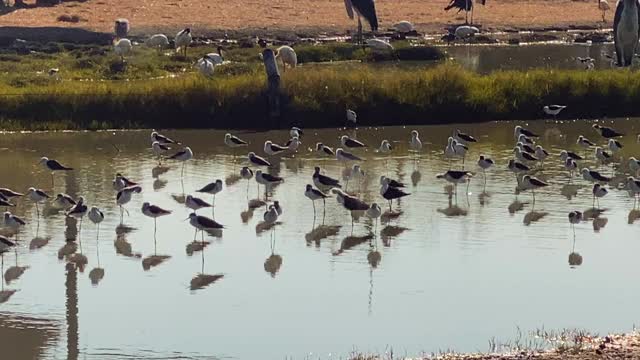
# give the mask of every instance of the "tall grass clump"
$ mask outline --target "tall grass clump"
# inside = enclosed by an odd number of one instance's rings
[[[281,118],[268,119],[265,74],[260,62],[223,65],[217,69],[214,79],[205,79],[194,72],[189,62],[169,58],[156,60],[158,65],[176,66],[184,70],[170,73],[159,71],[157,77],[142,79],[131,73],[132,69],[155,72],[153,68],[131,62],[124,73],[109,79],[97,75],[110,60],[104,58],[102,65],[77,70],[56,81],[41,75],[27,75],[8,71],[0,79],[0,120],[5,127],[46,128],[49,124],[76,128],[121,127],[242,128],[287,127],[293,124],[309,127],[343,126],[346,107],[358,110],[360,125],[426,124],[516,119],[528,120],[544,117],[541,110],[544,105],[556,103],[569,106],[561,115],[570,118],[589,118],[640,115],[640,73],[624,70],[576,71],[554,70],[508,71],[482,75],[466,71],[451,62],[432,67],[372,66],[364,64],[353,66],[302,66],[281,74]],[[30,66],[33,74],[48,59],[34,59]],[[17,63],[9,61],[2,67],[15,69]]]

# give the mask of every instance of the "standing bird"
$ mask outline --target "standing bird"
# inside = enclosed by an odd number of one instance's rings
[[[522,185],[524,189],[531,190],[532,194],[533,204],[535,204],[535,190],[541,188],[549,186],[549,184],[536,178],[529,175],[525,175],[522,181]]]
[[[327,146],[320,142],[316,144],[316,152],[317,152],[322,155],[328,156],[335,157],[335,153],[333,149],[331,147]]]
[[[610,11],[610,6],[607,0],[598,0],[598,7],[602,12],[602,22],[605,23],[606,21],[606,13],[609,9]]]
[[[283,72],[286,72],[287,65],[294,69],[297,65],[297,56],[295,51],[292,47],[288,46],[282,46],[277,49],[276,56],[276,60],[280,59],[283,64]]]
[[[178,32],[174,40],[176,52],[183,52],[184,57],[188,56],[187,55],[187,50],[192,41],[192,36],[190,28],[186,28]]]
[[[272,141],[268,140],[269,141],[265,141],[263,151],[268,155],[272,156],[277,155],[287,150],[287,147],[284,147],[277,144],[274,144]]]
[[[598,124],[595,124],[591,126],[603,137],[607,139],[620,137],[624,136],[624,134],[619,132],[614,129],[609,127],[605,127]]]
[[[184,169],[187,161],[193,158],[193,153],[189,146],[184,148],[184,149],[176,153],[168,158],[169,159],[181,161],[183,163],[181,173],[181,177],[185,176],[184,175]]]
[[[384,177],[383,182],[380,191],[380,195],[384,198],[389,201],[389,211],[392,212],[392,203],[394,199],[399,199],[406,196],[410,195],[410,193],[407,193],[396,187],[390,186],[390,179]]]
[[[417,130],[412,130],[411,133],[411,139],[409,143],[409,149],[415,152],[420,152],[422,149],[423,144],[422,143],[421,139],[419,138],[419,134]]]
[[[403,35],[414,31],[414,27],[412,23],[408,21],[404,20],[399,22],[398,22],[393,25],[393,29],[397,32]]]
[[[265,200],[267,197],[267,193],[270,186],[273,186],[284,182],[283,178],[266,173],[263,173],[261,170],[257,170],[255,174],[256,183],[264,185],[265,189]]]
[[[377,228],[378,218],[380,218],[382,214],[382,210],[378,204],[373,202],[370,206],[370,208],[366,210],[365,215],[371,219],[375,221],[374,229],[374,233],[378,232],[377,231]]]
[[[607,144],[610,151],[613,153],[619,152],[623,148],[623,144],[619,141],[614,139],[609,139],[608,144]]]
[[[446,173],[437,174],[437,179],[443,179],[450,183],[454,184],[454,191],[457,200],[457,188],[458,184],[470,181],[473,174],[467,171],[448,170]]]
[[[639,160],[634,157],[630,157],[628,161],[628,167],[632,176],[637,176],[638,172],[639,170],[640,172],[640,160]]]
[[[150,47],[158,49],[156,50],[161,50],[168,47],[169,45],[169,41],[167,36],[163,34],[153,34],[146,42],[145,40],[145,45],[146,45]]]
[[[51,197],[42,190],[31,187],[31,188],[28,189],[27,195],[35,204],[36,205],[37,217],[39,217],[39,208],[38,204],[43,201],[50,198]]]
[[[254,175],[253,171],[248,167],[247,168],[246,166],[241,168],[240,173],[241,178],[247,180],[247,198],[250,184],[250,179],[252,179]]]
[[[583,216],[582,212],[578,211],[571,211],[568,215],[568,219],[572,228],[574,237],[575,240],[575,225],[580,223],[582,221],[583,217]]]
[[[593,205],[591,206],[595,207],[596,203],[596,200],[598,200],[598,210],[600,207],[599,202],[599,198],[601,198],[607,195],[608,194],[608,190],[603,186],[598,183],[595,183],[592,189],[593,197]]]
[[[577,164],[572,158],[568,157],[565,161],[564,166],[569,172],[570,181],[572,180],[574,173],[577,170],[578,166]]]
[[[124,63],[125,59],[124,61],[125,56],[131,53],[133,46],[130,40],[125,38],[121,39],[119,39],[114,41],[114,51],[117,56],[120,56],[122,62]]]
[[[69,171],[73,170],[73,168],[64,166],[61,164],[56,160],[47,158],[48,157],[42,157],[39,162],[42,165],[48,170],[51,172],[52,188],[54,185],[54,172],[59,171]]]
[[[253,152],[248,153],[248,159],[251,164],[255,166],[262,167],[271,167],[271,163],[265,159],[257,155]]]
[[[610,162],[612,158],[611,154],[605,151],[600,147],[596,147],[595,152],[595,157],[602,165],[606,164]]]
[[[96,225],[97,230],[97,234],[96,237],[98,240],[99,236],[99,225],[104,219],[104,213],[98,208],[94,206],[90,209],[88,213],[88,217],[91,222]]]
[[[204,216],[198,215],[195,213],[191,213],[188,218],[190,220],[190,224],[195,228],[194,241],[195,241],[198,231],[202,231],[202,242],[204,245],[204,231],[209,231],[220,230],[224,228],[224,226],[218,223],[214,220]]]
[[[222,65],[224,62],[224,57],[222,53],[223,49],[222,46],[218,46],[215,53],[208,53],[204,56],[209,60],[215,65]]]
[[[12,229],[16,231],[21,227],[26,225],[26,222],[22,219],[14,215],[10,212],[9,213],[8,211],[4,213],[4,226]]]
[[[197,60],[195,66],[197,69],[204,77],[211,78],[215,75],[215,69],[216,65],[213,60],[212,60],[207,56],[205,54],[205,56]]]
[[[25,195],[17,192],[7,188],[0,188],[0,196],[1,196],[6,199],[9,199],[15,197],[21,197]]]
[[[567,106],[557,105],[548,105],[543,107],[543,110],[545,114],[553,116],[555,119],[566,107]]]
[[[586,149],[587,149],[590,147],[595,146],[597,145],[582,135],[580,135],[577,140],[576,143],[580,146]]]
[[[158,142],[165,145],[171,144],[175,144],[180,145],[180,142],[178,142],[174,140],[155,131],[152,131],[151,135],[150,135],[152,143],[153,142]]]
[[[627,67],[631,66],[632,62],[639,39],[640,25],[639,26],[640,14],[640,6],[637,0],[619,0],[617,3],[613,27],[613,34],[617,60],[617,66],[622,67]]]
[[[347,108],[346,113],[347,124],[352,126],[355,127],[357,123],[357,114],[354,110],[348,109]],[[351,1],[349,0],[344,0],[347,1]]]
[[[346,148],[362,148],[367,146],[363,143],[357,140],[352,138],[347,135],[343,135],[340,139],[342,146]]]
[[[187,195],[185,199],[185,206],[191,209],[195,212],[201,208],[205,208],[212,207],[212,205],[201,199],[197,197],[195,197],[191,195]]]
[[[123,212],[127,210],[123,208],[124,204],[125,205],[131,201],[133,193],[141,193],[142,189],[140,186],[135,186],[131,187],[128,187],[121,190],[117,193],[116,198],[116,204],[120,207],[121,217],[121,223],[123,218]]]
[[[531,138],[537,138],[540,136],[535,133],[531,131],[530,130],[518,125],[514,129],[514,137],[516,140],[523,134],[528,137]]]
[[[243,147],[248,145],[248,143],[240,138],[229,133],[226,133],[225,136],[224,141],[225,145],[231,148]]]
[[[172,148],[157,141],[153,141],[152,146],[152,150],[153,154],[157,157],[158,161],[158,164],[161,165],[162,160],[162,156],[168,151]]]
[[[196,191],[202,193],[207,193],[213,195],[212,205],[215,207],[215,202],[216,194],[222,191],[223,189],[223,183],[221,179],[217,179],[216,181],[209,184],[198,190]]]
[[[314,218],[315,220],[316,212],[315,201],[321,199],[323,202],[323,212],[326,211],[326,199],[328,196],[321,191],[313,188],[312,184],[307,184],[306,186],[305,193],[304,193],[306,197],[312,201],[313,208],[314,214]]]
[[[340,185],[339,180],[327,176],[320,173],[320,167],[315,167],[313,176],[312,174],[312,179],[316,187],[322,191],[327,191],[333,188],[341,188],[342,186]]]
[[[562,150],[560,153],[560,158],[562,161],[566,161],[567,159],[571,159],[575,161],[583,160],[585,159],[581,156],[573,152],[565,150]]]
[[[603,183],[607,183],[611,181],[611,178],[605,176],[596,171],[588,169],[589,168],[583,168],[582,171],[583,179],[590,182],[599,183],[597,182]]]
[[[117,173],[113,181],[113,186],[114,190],[119,191],[126,187],[129,187],[134,186],[139,184],[137,183],[132,181],[125,177],[121,174]]]
[[[84,197],[80,196],[76,204],[71,208],[69,210],[66,214],[66,216],[72,217],[80,220],[78,235],[78,242],[80,249],[80,253],[82,253],[81,233],[83,220],[84,216],[88,213],[88,207],[84,203]]]
[[[473,0],[451,0],[449,4],[449,5],[444,8],[445,11],[448,11],[452,9],[458,9],[457,13],[460,13],[461,11],[465,11],[465,24],[469,24],[469,20],[468,15],[470,10],[471,11],[473,7]]]
[[[465,144],[478,142],[477,141],[477,139],[470,135],[462,132],[460,130],[456,129],[454,136],[454,139],[459,143]]]
[[[168,215],[172,213],[172,211],[163,209],[155,205],[152,205],[148,202],[144,202],[141,209],[142,213],[146,216],[154,219],[154,239],[155,239],[157,228],[157,218],[159,217]]]
[[[495,164],[493,160],[483,155],[480,155],[478,162],[478,166],[482,169],[483,173],[484,185],[486,188],[486,181],[487,183],[486,174],[486,170],[490,168]]]
[[[341,162],[345,162],[345,166],[347,161],[361,161],[363,160],[359,157],[353,154],[343,150],[342,148],[338,148],[337,150],[336,148],[336,159]]]
[[[543,164],[544,164],[544,160],[549,156],[549,153],[540,145],[536,145],[534,153],[535,157]]]
[[[66,194],[62,193],[60,193],[56,195],[55,204],[57,207],[63,209],[67,210],[76,205],[76,201],[70,196]]]
[[[344,193],[341,189],[336,188],[332,189],[332,193],[336,194],[336,199],[345,209],[349,210],[351,216],[352,232],[353,230],[354,222],[354,218],[353,211],[366,211],[371,207],[367,203],[353,196]]]
[[[353,20],[354,16],[354,11],[358,19],[358,33],[357,42],[361,44],[363,40],[362,29],[362,24],[361,17],[364,17],[370,26],[372,32],[376,32],[378,29],[378,20],[374,0],[345,0],[345,5],[348,17]]]

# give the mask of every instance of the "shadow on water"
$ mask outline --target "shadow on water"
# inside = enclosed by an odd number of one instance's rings
[[[368,242],[375,237],[371,234],[360,236],[348,236],[343,239],[340,247],[337,251],[333,252],[333,255],[337,256],[348,250],[360,245]]]
[[[525,226],[529,226],[533,223],[538,222],[547,216],[550,213],[546,212],[534,211],[533,210],[527,213],[526,213],[523,219],[523,223]]]
[[[342,226],[332,225],[333,226],[325,225],[321,225],[314,228],[309,233],[305,234],[305,240],[309,246],[312,242],[319,246],[321,242],[321,240],[338,235],[338,234]]]
[[[380,236],[385,247],[389,247],[392,240],[396,238],[409,229],[405,227],[388,225],[383,228],[380,232]]]

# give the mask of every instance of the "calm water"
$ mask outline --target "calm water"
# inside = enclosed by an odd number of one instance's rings
[[[539,175],[553,185],[538,193],[534,214],[530,203],[517,210],[514,176],[505,170],[505,163],[512,154],[514,123],[493,123],[460,127],[481,139],[469,153],[467,167],[473,170],[479,153],[491,154],[500,165],[488,172],[485,195],[480,174],[470,184],[468,196],[459,188],[457,207],[435,175],[448,167],[441,155],[447,137],[454,128],[445,126],[417,128],[427,144],[416,166],[406,151],[410,128],[359,129],[358,138],[377,147],[382,139],[394,141],[398,150],[387,162],[373,151],[362,152],[367,177],[360,187],[363,200],[380,202],[378,176],[386,173],[407,183],[412,195],[393,207],[401,215],[384,218],[375,233],[370,221],[361,217],[352,233],[347,212],[329,198],[325,218],[320,210],[315,222],[310,201],[302,195],[316,164],[321,164],[328,175],[340,176],[342,165],[302,150],[293,158],[284,158],[274,171],[287,180],[272,193],[285,209],[275,232],[275,248],[270,247],[271,232],[260,225],[263,210],[248,211],[248,200],[256,197],[256,184],[237,181],[218,195],[215,219],[227,226],[221,237],[207,236],[208,245],[202,252],[190,245],[194,232],[185,219],[189,212],[181,205],[182,197],[216,178],[230,179],[239,168],[222,142],[224,131],[172,131],[167,133],[191,146],[195,153],[180,181],[180,164],[168,163],[169,170],[159,175],[149,148],[149,132],[6,134],[2,136],[0,185],[24,191],[31,185],[86,198],[89,205],[99,205],[107,214],[97,241],[95,227],[86,218],[80,234],[88,265],[78,270],[59,258],[66,238],[75,238],[79,226],[45,205],[44,216],[37,225],[35,208],[24,198],[14,212],[28,219],[28,225],[18,236],[20,243],[16,266],[13,252],[4,255],[4,302],[0,304],[0,342],[8,359],[41,358],[95,359],[164,358],[314,359],[345,358],[352,350],[382,352],[392,347],[395,354],[417,354],[450,348],[462,351],[487,350],[488,338],[511,339],[521,329],[578,327],[600,332],[628,330],[640,320],[637,256],[640,251],[640,221],[634,222],[633,201],[625,192],[614,190],[600,201],[609,223],[597,232],[590,221],[576,226],[576,243],[566,217],[570,210],[591,208],[591,187],[579,178],[571,186],[556,157],[560,148],[572,148],[579,133],[598,139],[588,123],[536,123],[529,126],[544,135],[540,142],[554,154]],[[132,200],[122,226],[111,183],[115,171],[140,182],[144,191]],[[54,190],[48,175],[35,164],[44,153],[78,170],[57,177]],[[154,247],[153,222],[139,211],[144,200],[175,211],[158,222],[157,242]],[[341,132],[334,130],[308,130],[303,140],[305,148],[319,141],[335,145]],[[258,153],[265,138],[284,143],[287,132],[241,133]],[[640,155],[640,144],[628,135],[623,156]],[[640,131],[635,121],[616,121],[615,126],[632,135]],[[367,260],[372,249],[380,251],[381,259],[376,269]],[[581,266],[569,266],[572,249],[583,258]],[[527,192],[516,197],[519,202],[531,202]],[[96,276],[95,268],[103,269],[104,277]]]

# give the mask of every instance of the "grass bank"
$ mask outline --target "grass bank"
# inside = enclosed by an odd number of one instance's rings
[[[426,124],[540,118],[542,105],[556,103],[570,106],[561,116],[569,118],[590,118],[640,115],[640,73],[620,70],[582,71],[562,71],[540,70],[524,72],[497,72],[486,76],[466,71],[451,62],[434,65],[407,65],[407,61],[381,63],[370,62],[371,54],[352,46],[339,44],[319,49],[311,46],[297,48],[304,65],[282,74],[282,116],[277,119],[267,119],[266,78],[255,47],[230,49],[226,55],[233,63],[218,67],[214,79],[206,79],[195,72],[192,65],[196,58],[211,49],[195,48],[190,59],[161,55],[150,49],[137,49],[124,70],[113,69],[118,61],[108,48],[75,48],[49,54],[37,53],[28,55],[0,54],[0,126],[5,129],[82,129],[151,127],[164,128],[242,128],[287,127],[293,124],[308,127],[343,126],[346,107],[358,110],[360,125]],[[312,65],[311,61],[364,59],[366,64]],[[49,67],[60,67],[60,79],[56,80],[45,74]],[[415,54],[415,50],[399,50],[408,53]]]

